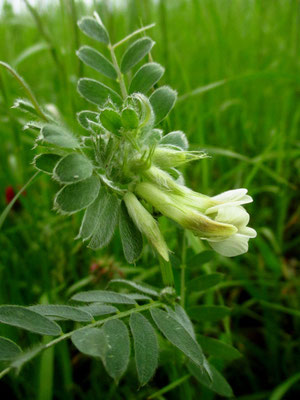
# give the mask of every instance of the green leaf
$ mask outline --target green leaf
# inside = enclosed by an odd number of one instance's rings
[[[162,131],[159,129],[150,129],[152,130],[148,131],[146,135],[144,136],[143,141],[146,145],[150,147],[155,146],[158,144],[161,139],[162,135]]]
[[[209,262],[215,258],[215,252],[210,250],[207,250],[195,255],[189,259],[188,258],[187,264],[187,268],[196,269],[202,267],[205,263]]]
[[[98,357],[102,359],[105,353],[106,349],[106,340],[104,335],[102,329],[96,328],[84,328],[86,329],[81,329],[74,332],[71,337],[72,342],[78,350],[84,354],[94,357]]]
[[[126,326],[123,321],[117,320],[112,320],[105,323],[102,328],[107,344],[106,352],[103,361],[103,363],[109,375],[117,382],[119,381],[121,377],[125,372],[128,366],[130,354],[130,341],[129,334],[128,330]]]
[[[196,320],[198,322],[214,322],[219,320],[222,319],[228,315],[229,315],[231,310],[227,307],[223,306],[193,306],[188,310],[190,315],[192,319]]]
[[[107,31],[103,24],[101,24],[95,19],[91,17],[83,17],[78,21],[78,25],[81,31],[87,35],[89,37],[105,44],[109,44],[109,36]]]
[[[139,381],[142,386],[146,384],[150,380],[154,374],[158,364],[158,346],[156,334],[154,329],[150,323],[141,313],[135,313],[130,315],[130,327],[133,337],[134,342],[135,358],[136,365]]]
[[[51,124],[47,124],[42,127],[40,135],[38,140],[43,140],[56,146],[64,148],[72,148],[72,149],[80,147],[79,142],[76,137],[74,137],[72,133],[63,127],[57,125]]]
[[[59,325],[45,317],[39,314],[24,307],[15,305],[4,305],[0,307],[0,322],[9,325],[14,326],[36,333],[43,335],[48,335],[55,336],[61,334],[61,329]]]
[[[161,78],[163,75],[165,70],[160,64],[152,62],[153,63],[148,63],[142,66],[136,73],[133,78],[129,87],[129,93],[138,92],[146,94]]]
[[[8,339],[4,337],[0,337],[0,361],[10,361],[18,356],[22,351],[18,345],[9,339]]]
[[[159,309],[151,309],[150,312],[153,319],[156,324],[161,331],[168,340],[199,366],[203,368],[205,360],[201,347],[193,338],[187,330],[176,320],[172,316],[166,312]]]
[[[119,114],[119,113],[112,109],[105,109],[101,111],[100,116],[100,121],[103,127],[107,130],[117,135],[119,135],[119,131],[122,126],[121,118]]]
[[[74,295],[71,299],[76,301],[87,302],[97,302],[117,304],[136,304],[136,300],[130,299],[127,295],[114,292],[105,290],[89,290],[91,291],[86,291],[80,292]]]
[[[160,144],[165,145],[169,145],[173,146],[182,150],[187,150],[189,145],[185,134],[181,131],[173,131],[162,137]]]
[[[232,390],[229,384],[216,368],[210,364],[211,376],[211,380],[205,371],[194,363],[190,362],[188,365],[189,372],[203,385],[207,387],[211,390],[222,396],[227,397],[233,397],[234,395]]]
[[[149,53],[155,43],[153,40],[148,37],[144,37],[137,40],[131,44],[125,52],[122,58],[121,63],[121,71],[124,75],[126,73],[133,67]]]
[[[189,318],[189,317],[186,312],[180,305],[176,304],[175,307],[175,311],[169,307],[167,307],[167,309],[168,313],[182,325],[187,331],[194,340],[196,340],[196,338],[193,325]]]
[[[120,205],[119,199],[114,195],[110,193],[106,192],[106,200],[103,201],[103,207],[97,225],[90,241],[88,247],[95,250],[101,248],[105,246],[110,242],[112,238],[118,221],[118,217]]]
[[[78,153],[73,153],[67,155],[59,161],[55,168],[53,172],[53,177],[60,182],[65,184],[77,182],[81,181],[88,178],[92,175],[93,171],[93,166],[91,162],[87,158],[82,155]]]
[[[90,314],[94,317],[110,314],[112,314],[118,312],[118,310],[116,307],[99,303],[93,303],[88,305],[77,307],[77,309],[84,311]]]
[[[37,111],[36,109],[31,102],[26,99],[24,99],[18,98],[20,99],[16,99],[12,107],[18,109],[23,112],[32,114],[33,115],[36,117],[40,118],[40,116]]]
[[[115,103],[119,105],[122,103],[121,97],[113,90],[107,86],[93,79],[85,78],[81,78],[78,82],[78,91],[86,100],[99,106],[103,106],[109,99]]]
[[[101,187],[97,198],[86,210],[82,222],[78,236],[85,240],[89,239],[92,235],[95,229],[100,218],[101,213],[105,205],[106,199],[106,193],[107,193],[105,188]]]
[[[242,357],[242,354],[236,349],[228,344],[216,339],[201,335],[197,335],[197,339],[203,349],[203,351],[210,355],[211,356],[225,360],[230,361],[232,361],[241,357]]]
[[[102,74],[107,77],[115,80],[117,77],[117,73],[112,63],[105,57],[99,52],[91,47],[87,46],[83,46],[77,51],[77,55],[82,62],[91,67]]]
[[[66,305],[56,305],[40,304],[38,305],[31,306],[27,308],[38,313],[45,316],[54,317],[80,322],[91,322],[93,318],[91,314],[75,307],[70,306]]]
[[[119,225],[120,235],[122,243],[124,255],[128,263],[133,263],[140,257],[143,247],[143,240],[142,235],[130,217],[123,201],[120,208],[119,221]]]
[[[131,299],[139,301],[141,300],[145,300],[148,301],[152,299],[152,298],[146,295],[139,293],[127,293],[126,296]]]
[[[98,195],[100,188],[100,182],[99,178],[95,176],[91,176],[91,177],[79,182],[65,186],[58,192],[55,198],[54,203],[54,207],[59,210],[63,214],[71,214],[86,208],[95,201]]]
[[[177,92],[167,86],[162,86],[153,92],[153,93],[150,97],[150,102],[152,106],[155,116],[155,124],[160,123],[169,113],[174,106],[177,96]]]
[[[143,293],[147,294],[151,296],[155,296],[155,297],[159,296],[159,292],[153,288],[144,284],[138,283],[133,281],[122,279],[114,279],[109,282],[109,286],[111,285],[124,286],[122,285],[128,286]]]
[[[90,121],[94,121],[92,122],[98,123],[98,118],[99,114],[100,113],[91,111],[85,110],[78,113],[77,114],[77,119],[79,123],[84,129],[89,130],[90,130],[89,120]]]
[[[61,158],[62,157],[56,154],[44,153],[46,154],[40,154],[34,157],[33,163],[35,167],[39,170],[51,175],[55,166],[57,163]]]
[[[121,115],[121,119],[123,127],[129,129],[135,129],[138,127],[139,123],[139,118],[136,112],[133,108],[127,107],[128,108],[124,108]]]
[[[219,273],[213,273],[211,274],[201,275],[196,278],[192,279],[188,284],[187,287],[188,291],[196,292],[203,291],[207,290],[215,286],[219,283],[220,283],[223,278],[224,275]]]

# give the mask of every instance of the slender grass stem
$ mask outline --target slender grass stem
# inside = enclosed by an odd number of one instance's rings
[[[36,98],[31,90],[29,86],[19,74],[8,64],[2,61],[0,61],[0,65],[2,66],[12,74],[15,79],[19,82],[26,92],[34,107],[39,115],[43,120],[48,121],[48,119],[42,110],[38,103]]]
[[[152,399],[158,398],[162,395],[172,390],[180,385],[191,377],[191,375],[189,374],[187,374],[161,389],[150,396],[148,398],[149,400]]]
[[[0,217],[0,230],[5,220],[13,206],[17,200],[20,196],[33,181],[40,172],[41,171],[37,171],[18,192],[10,202],[1,214]]]

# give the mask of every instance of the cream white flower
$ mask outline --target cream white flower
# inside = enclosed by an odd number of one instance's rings
[[[190,230],[202,240],[207,240],[210,245],[215,251],[224,256],[231,257],[239,255],[248,251],[248,240],[256,236],[256,231],[248,227],[249,215],[242,205],[253,201],[251,197],[247,193],[247,189],[240,189],[230,190],[213,197],[206,196],[193,191],[182,185],[178,185],[167,173],[155,167],[151,167],[147,174],[147,178],[157,183],[144,182],[140,183],[136,186],[136,193],[164,215],[174,220],[182,226]]]

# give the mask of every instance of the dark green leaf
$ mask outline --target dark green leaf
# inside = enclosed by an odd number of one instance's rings
[[[203,385],[207,387],[218,394],[225,397],[233,397],[234,395],[232,390],[230,386],[226,380],[214,366],[210,364],[211,376],[211,380],[208,376],[205,370],[204,370],[195,364],[191,362],[188,364],[188,368],[191,374]]]
[[[82,32],[84,33],[89,37],[103,43],[108,44],[109,42],[109,37],[106,29],[103,24],[101,24],[95,19],[91,17],[84,17],[78,21],[78,25]]]
[[[24,351],[19,353],[13,360],[10,365],[10,366],[19,370],[23,367],[23,365],[31,360],[44,349],[44,345],[40,344]]]
[[[230,361],[240,358],[242,355],[238,350],[228,344],[216,339],[201,335],[197,335],[197,339],[200,344],[205,352],[211,356],[225,360]]]
[[[86,210],[82,222],[78,236],[82,238],[82,240],[86,240],[90,238],[94,231],[100,218],[101,213],[105,205],[106,199],[106,188],[101,187],[97,198]]]
[[[83,62],[97,71],[101,73],[107,77],[115,80],[117,78],[117,74],[115,69],[111,62],[98,51],[88,46],[83,46],[77,51],[77,55],[80,59]]]
[[[78,82],[78,91],[86,100],[99,106],[103,106],[110,98],[113,102],[117,104],[121,104],[122,100],[120,96],[113,90],[107,86],[93,79],[85,78],[81,78]]]
[[[27,308],[38,313],[42,315],[47,316],[55,317],[80,322],[92,322],[92,315],[86,312],[75,307],[70,306],[66,305],[55,305],[41,304],[39,305],[34,305]]]
[[[166,312],[159,309],[152,309],[150,311],[153,319],[158,327],[164,335],[170,342],[184,353],[188,357],[198,365],[201,367],[203,367],[205,359],[202,350],[197,342],[193,338],[187,330],[176,320],[172,316]]]
[[[174,146],[182,150],[187,150],[189,145],[188,146],[188,141],[185,134],[183,132],[179,131],[173,131],[162,137],[160,144],[165,145],[169,145]]]
[[[200,291],[204,291],[213,287],[217,285],[223,278],[223,274],[217,273],[211,273],[213,274],[202,275],[198,276],[198,277],[193,279],[188,283],[187,287],[188,291],[196,292]]]
[[[177,96],[177,92],[167,86],[163,86],[158,89],[154,91],[150,98],[150,102],[152,106],[155,116],[155,124],[157,124],[163,120],[169,113],[174,106]]]
[[[136,112],[133,108],[127,107],[128,108],[124,108],[121,115],[121,119],[123,127],[129,129],[135,129],[138,127],[139,123],[139,118]]]
[[[82,155],[78,153],[73,153],[67,155],[58,162],[53,172],[53,177],[60,182],[65,184],[77,182],[81,181],[88,178],[92,175],[93,171],[93,166],[91,162],[87,158]]]
[[[186,312],[180,305],[176,304],[175,307],[175,312],[172,308],[168,307],[167,306],[168,313],[175,319],[185,328],[192,338],[196,340],[196,338],[192,322],[190,321],[189,317]]]
[[[35,156],[34,160],[33,161],[35,167],[39,170],[51,175],[55,166],[61,158],[62,157],[56,154],[52,154],[48,153],[50,154],[42,154]]]
[[[196,269],[202,267],[205,263],[209,262],[215,258],[215,252],[210,250],[207,250],[195,255],[189,259],[188,259],[187,263],[187,267],[192,269]]]
[[[76,137],[74,137],[72,133],[63,127],[56,125],[51,124],[47,124],[42,127],[40,137],[37,139],[40,139],[59,147],[68,148],[78,148],[79,146],[79,142]]]
[[[105,290],[91,290],[89,291],[79,292],[72,297],[72,300],[84,302],[97,302],[117,304],[136,304],[136,302],[132,299],[131,299],[124,294],[122,294]]]
[[[0,361],[10,361],[18,356],[21,352],[21,350],[19,346],[11,340],[4,337],[0,337]]]
[[[98,117],[99,113],[98,112],[88,111],[85,110],[78,113],[77,112],[77,117],[78,121],[83,128],[88,130],[90,129],[89,122],[89,121],[98,122]]]
[[[105,246],[109,243],[112,238],[118,221],[118,217],[120,205],[119,199],[114,195],[110,193],[106,192],[106,201],[103,202],[103,207],[97,225],[90,241],[88,247],[95,250],[101,248]]]
[[[160,80],[164,73],[164,68],[160,64],[156,63],[148,63],[144,65],[137,71],[132,80],[129,89],[129,93],[138,92],[146,94],[154,85],[156,83]]]
[[[73,343],[78,350],[84,354],[94,357],[98,357],[102,359],[106,351],[106,346],[107,346],[105,337],[103,333],[102,329],[96,328],[88,328],[82,329],[76,331],[72,334],[71,339]]]
[[[191,317],[193,319],[199,322],[214,322],[224,318],[225,317],[230,314],[230,310],[228,307],[220,306],[193,306],[188,310]]]
[[[123,74],[126,73],[133,67],[149,53],[155,43],[153,40],[148,37],[144,37],[137,40],[131,44],[125,52],[122,58],[121,63],[121,71]]]
[[[129,362],[130,352],[130,341],[129,334],[128,330],[126,326],[123,321],[117,320],[108,321],[104,324],[102,329],[107,343],[107,350],[104,357],[103,362],[107,372],[117,383],[126,370]]]
[[[111,109],[105,109],[101,111],[100,116],[100,121],[103,127],[107,130],[117,135],[119,135],[119,131],[122,126],[121,118],[118,112],[115,111]]]
[[[41,315],[24,307],[15,305],[4,305],[0,307],[0,322],[9,325],[14,326],[36,333],[43,335],[48,335],[55,336],[61,334],[61,329],[56,323]]]
[[[128,286],[148,295],[157,297],[159,294],[159,292],[155,289],[151,287],[146,285],[143,282],[143,284],[128,280],[122,279],[114,279],[109,282],[109,285],[116,285],[121,286],[123,285]]]
[[[116,307],[99,303],[93,303],[91,304],[78,307],[77,308],[90,314],[94,317],[110,314],[116,313],[118,310]]]
[[[157,367],[158,361],[158,346],[156,334],[154,329],[148,320],[144,316],[139,313],[131,314],[130,321],[130,326],[133,337],[134,342],[135,358],[136,365],[139,381],[142,386],[146,384],[150,380],[154,374]]]
[[[120,235],[122,243],[124,255],[128,263],[133,263],[140,257],[143,247],[143,240],[142,235],[130,217],[123,201],[120,210],[119,221],[119,225]]]
[[[98,195],[100,188],[100,182],[99,178],[95,176],[91,176],[91,177],[83,181],[65,186],[58,192],[55,198],[54,203],[55,208],[59,210],[62,214],[70,214],[81,210],[86,208],[95,201]]]

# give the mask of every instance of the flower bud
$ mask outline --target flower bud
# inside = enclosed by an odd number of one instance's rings
[[[154,164],[161,168],[165,169],[179,166],[191,161],[207,157],[206,154],[202,152],[192,151],[185,151],[175,150],[168,147],[157,146],[153,154],[152,160]]]
[[[171,194],[158,188],[156,185],[150,183],[144,182],[136,185],[136,193],[143,198],[150,204],[163,214],[172,219],[184,227],[192,231],[195,235],[206,238],[226,238],[238,231],[233,225],[225,223],[217,222],[194,209],[185,205],[181,200],[181,196],[177,196],[174,200]]]
[[[132,192],[127,192],[124,197],[124,201],[126,205],[129,214],[133,221],[137,227],[147,238],[151,244],[163,258],[167,261],[169,261],[168,249],[164,239],[159,229],[158,225],[156,221],[152,216],[143,206]]]

